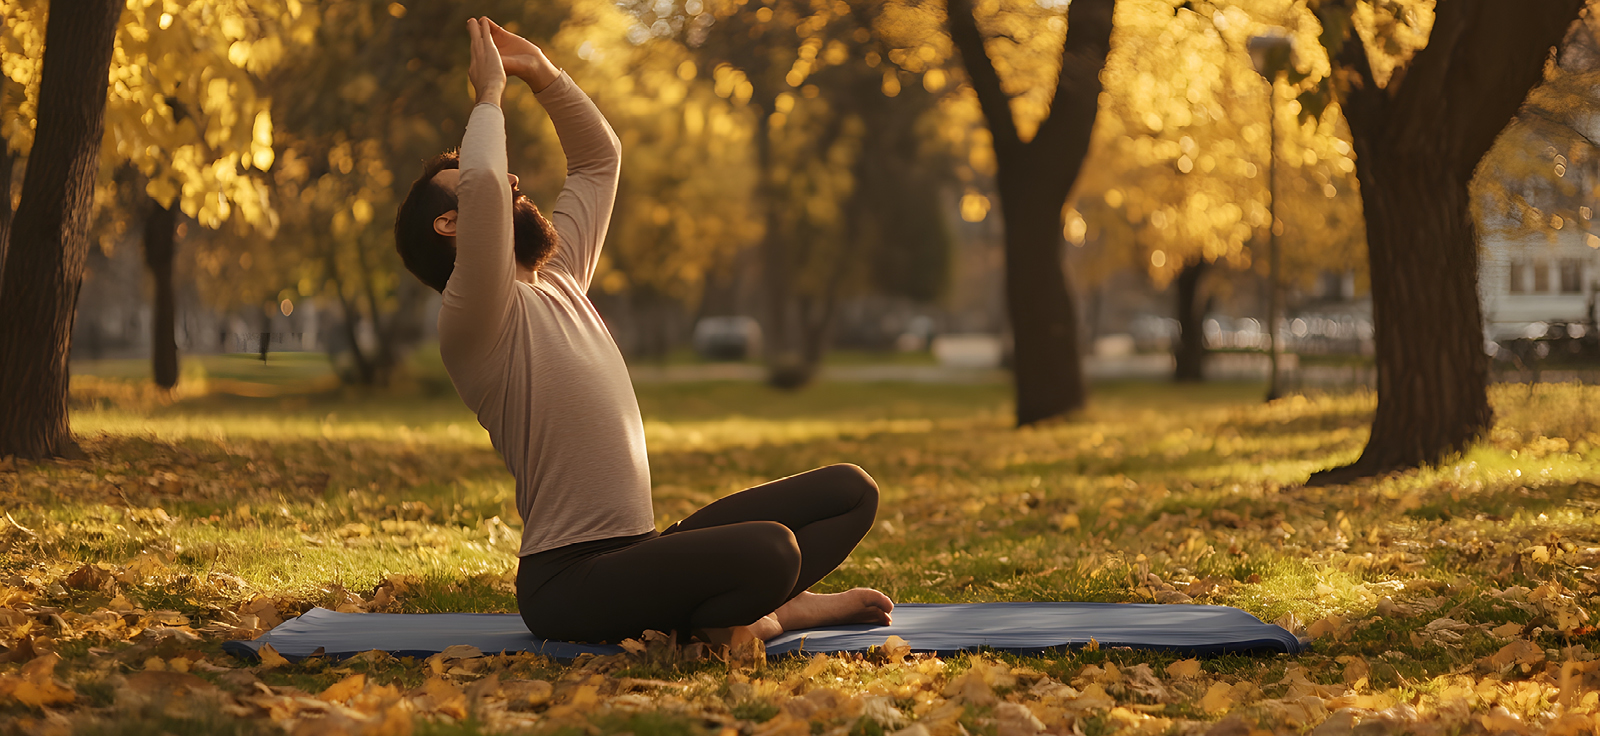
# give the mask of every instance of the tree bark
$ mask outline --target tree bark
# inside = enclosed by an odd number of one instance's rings
[[[1079,0],[1070,5],[1058,79],[1049,113],[1031,140],[1021,141],[1005,91],[978,30],[971,0],[949,0],[947,15],[951,37],[961,56],[994,140],[1000,207],[1002,215],[1008,314],[1013,334],[1017,424],[1022,426],[1057,417],[1083,407],[1087,398],[1081,362],[1076,308],[1062,256],[1062,207],[1087,155],[1090,135],[1098,109],[1099,77],[1108,51],[1115,0]]]
[[[1027,177],[1009,177],[1023,181],[1008,181],[1003,176],[1000,197],[1004,223],[1006,294],[1008,313],[1013,335],[1013,370],[1016,387],[1016,419],[1019,427],[1063,415],[1084,407],[1087,397],[1079,350],[1076,307],[1060,256],[1060,211],[1062,200],[1042,195]]]
[[[359,330],[360,310],[355,300],[345,295],[345,284],[338,268],[336,257],[331,248],[326,254],[325,261],[328,273],[341,307],[341,322],[354,363],[355,374],[351,376],[340,376],[348,383],[356,383],[360,385],[376,385],[376,368],[373,360],[363,352],[358,340]]]
[[[9,142],[4,136],[0,136],[0,274],[3,274],[9,239],[9,233],[13,217],[12,202],[12,177],[15,165],[15,156],[9,147]],[[5,75],[0,75],[0,97],[3,97],[6,84],[10,81]]]
[[[1203,332],[1203,324],[1206,310],[1201,287],[1205,275],[1211,264],[1201,258],[1188,261],[1178,275],[1174,283],[1176,294],[1176,315],[1179,326],[1179,340],[1173,351],[1174,359],[1174,381],[1180,383],[1204,381],[1204,358],[1206,354]]]
[[[13,222],[12,237],[0,283],[0,311],[6,326],[0,333],[0,454],[32,458],[81,455],[67,423],[68,357],[77,298],[87,257],[89,216],[104,124],[109,64],[122,3],[111,0],[81,0],[70,5],[71,11],[48,14],[37,118],[37,134],[24,176],[22,197]]]
[[[763,327],[763,350],[768,372],[767,382],[774,387],[788,389],[800,388],[809,383],[811,376],[804,369],[795,345],[790,282],[792,278],[791,233],[783,224],[780,208],[782,197],[773,179],[773,157],[768,104],[752,102],[757,121],[755,134],[758,171],[760,176],[759,191],[763,208],[764,232],[759,248],[766,317]]]
[[[1368,444],[1355,464],[1313,474],[1310,484],[1331,484],[1432,463],[1464,449],[1489,427],[1493,415],[1487,399],[1488,366],[1477,285],[1478,246],[1469,210],[1468,186],[1477,164],[1541,78],[1546,60],[1582,7],[1584,0],[1554,0],[1528,4],[1481,0],[1454,0],[1440,4],[1428,45],[1382,89],[1377,86],[1360,39],[1351,34],[1341,48],[1338,62],[1356,76],[1343,104],[1352,133],[1367,229],[1375,333],[1378,403]]]
[[[152,373],[154,382],[163,389],[173,389],[179,379],[179,365],[175,335],[176,311],[173,271],[178,209],[164,206],[150,198],[144,225],[143,244],[145,261],[152,278],[154,290],[154,311],[152,325]]]

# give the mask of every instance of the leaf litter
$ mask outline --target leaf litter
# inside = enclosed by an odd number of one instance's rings
[[[1278,475],[1228,464],[1316,463],[1293,445],[1359,449],[1360,400],[1296,397],[1255,409],[1223,404],[1087,417],[1082,424],[1014,433],[985,413],[887,429],[875,437],[812,429],[808,440],[675,448],[664,440],[658,503],[666,516],[689,496],[689,478],[709,466],[722,493],[776,472],[766,451],[812,459],[860,456],[884,484],[886,519],[830,584],[874,584],[905,600],[1069,598],[1238,605],[1315,640],[1313,653],[1299,657],[1190,659],[1098,647],[1034,659],[984,653],[934,658],[896,635],[868,654],[768,661],[762,650],[716,651],[654,632],[623,643],[624,653],[570,662],[457,647],[418,661],[371,651],[337,663],[317,656],[293,663],[265,647],[259,662],[240,662],[218,652],[220,641],[257,637],[315,604],[346,611],[430,610],[445,595],[505,596],[505,575],[469,572],[449,581],[386,573],[362,588],[327,579],[311,587],[272,585],[269,577],[207,559],[192,529],[272,533],[284,550],[510,560],[516,532],[505,525],[502,491],[462,504],[379,495],[320,512],[313,504],[348,469],[410,490],[492,466],[493,454],[473,445],[409,456],[378,436],[350,451],[350,463],[288,455],[269,441],[141,441],[113,433],[89,441],[90,462],[0,466],[0,498],[9,504],[0,540],[9,551],[0,589],[0,729],[63,734],[106,722],[155,716],[200,722],[213,716],[269,723],[286,733],[408,734],[430,721],[488,732],[636,732],[661,719],[706,736],[1019,736],[1103,733],[1455,733],[1594,734],[1600,721],[1600,659],[1591,653],[1600,538],[1595,532],[1599,438],[1581,416],[1507,414],[1482,447],[1451,465],[1334,489],[1297,488]]]

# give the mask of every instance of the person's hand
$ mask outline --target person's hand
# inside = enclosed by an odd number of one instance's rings
[[[493,42],[501,57],[502,64],[508,74],[519,77],[527,81],[536,93],[541,91],[558,77],[560,72],[548,59],[540,48],[528,40],[506,30],[485,17],[484,21],[489,25]]]
[[[469,32],[471,36],[471,54],[468,74],[478,103],[489,102],[498,106],[507,81],[506,71],[502,63],[500,54],[491,36],[491,23],[486,18],[480,19],[472,18],[467,21]]]

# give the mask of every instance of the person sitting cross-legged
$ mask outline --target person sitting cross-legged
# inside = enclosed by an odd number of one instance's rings
[[[752,638],[769,639],[787,630],[851,623],[889,624],[894,603],[882,592],[866,588],[819,595],[807,590],[842,563],[874,523],[879,494],[874,480],[853,464],[832,465],[771,482],[719,499],[660,532],[655,529],[643,423],[626,364],[587,293],[612,211],[621,159],[619,140],[591,100],[533,44],[485,18],[468,20],[472,51],[469,76],[477,98],[458,154],[445,153],[428,162],[396,215],[396,246],[408,270],[444,296],[438,322],[443,362],[460,396],[474,410],[515,479],[518,510],[524,523],[516,588],[520,613],[532,633],[548,639],[615,642],[650,629],[694,633],[716,643],[739,644]],[[518,189],[518,178],[508,173],[505,114],[499,104],[509,73],[526,81],[551,118],[567,159],[567,178],[548,219]]]

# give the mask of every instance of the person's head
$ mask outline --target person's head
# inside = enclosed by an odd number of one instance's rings
[[[419,280],[438,291],[443,291],[454,268],[457,212],[457,184],[459,180],[459,157],[455,151],[441,154],[426,162],[422,173],[413,184],[407,197],[398,209],[395,224],[396,246],[404,264]],[[553,227],[532,202],[520,192],[516,176],[507,176],[511,182],[514,250],[516,263],[525,269],[536,270],[547,261],[554,249],[557,236]]]

